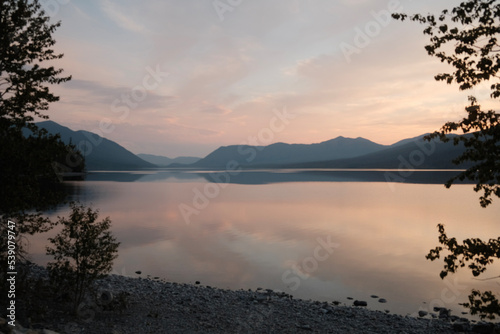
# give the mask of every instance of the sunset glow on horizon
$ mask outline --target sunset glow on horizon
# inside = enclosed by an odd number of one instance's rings
[[[457,1],[361,0],[354,1],[298,0],[257,1],[199,0],[171,1],[94,0],[83,2],[58,0],[45,9],[54,21],[62,21],[55,35],[55,51],[65,55],[54,65],[64,69],[64,74],[74,76],[70,82],[52,88],[61,100],[52,104],[48,113],[50,119],[74,130],[92,131],[118,143],[134,153],[145,153],[169,156],[205,156],[220,146],[247,143],[255,137],[262,146],[276,142],[297,143],[317,143],[337,137],[362,137],[381,144],[390,144],[439,129],[446,122],[463,117],[468,95],[475,95],[485,108],[491,104],[488,84],[466,91],[459,91],[457,84],[448,85],[434,80],[436,74],[453,70],[428,55],[424,48],[429,39],[421,33],[424,27],[408,20],[401,22],[390,19],[390,12],[421,13],[440,13],[442,9],[455,6]]]

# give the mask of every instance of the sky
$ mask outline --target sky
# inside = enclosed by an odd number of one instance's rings
[[[442,9],[457,6],[458,1],[404,0],[157,0],[40,0],[41,4],[54,21],[61,21],[61,25],[54,34],[56,51],[65,55],[53,65],[64,69],[64,74],[71,75],[73,80],[52,88],[61,100],[52,104],[48,113],[50,119],[74,130],[92,131],[118,143],[134,153],[144,153],[168,156],[205,156],[220,146],[245,144],[266,145],[277,142],[296,143],[317,143],[341,136],[354,138],[362,137],[381,144],[389,144],[436,130],[447,121],[463,118],[468,95],[475,94],[480,102],[488,97],[488,87],[479,87],[470,92],[461,92],[456,84],[448,85],[434,80],[434,75],[451,69],[427,54],[424,48],[429,39],[422,33],[424,26],[410,21],[396,21],[389,18],[389,12],[422,13],[439,13]]]

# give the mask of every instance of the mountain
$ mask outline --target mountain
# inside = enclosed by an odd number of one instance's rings
[[[424,137],[430,133],[426,133],[426,134],[421,135],[411,138],[404,139],[397,142],[391,145],[388,146],[390,147],[394,147],[413,142],[420,140],[423,140]]]
[[[469,168],[471,164],[463,164],[458,166],[452,163],[452,160],[456,158],[464,152],[465,148],[462,144],[454,146],[452,141],[444,143],[436,139],[430,142],[424,141],[423,135],[410,139],[405,139],[382,150],[357,157],[343,159],[327,160],[295,164],[291,164],[281,167],[294,168],[371,168],[407,170],[408,169],[448,169]]]
[[[142,159],[118,144],[91,132],[81,130],[79,131],[74,131],[55,122],[51,121],[38,122],[37,127],[46,129],[49,133],[54,134],[59,133],[63,142],[67,143],[71,142],[84,153],[87,170],[127,170],[132,169],[155,168],[156,166]]]
[[[137,154],[137,156],[146,161],[153,164],[161,167],[165,167],[169,165],[174,163],[177,164],[186,164],[184,165],[192,164],[200,160],[202,158],[194,157],[184,157],[170,158],[168,157],[149,154]]]
[[[457,169],[468,168],[472,164],[463,164],[459,166],[453,164],[452,160],[462,154],[465,149],[463,145],[454,146],[452,142],[444,143],[436,139],[430,142],[424,141],[424,134],[416,137],[401,140],[391,145],[381,145],[359,137],[355,139],[340,137],[317,144],[288,144],[280,143],[264,146],[233,145],[221,147],[189,167],[202,168],[227,168],[228,162],[237,163],[237,166],[260,168],[342,168],[399,169],[403,170],[410,169]]]
[[[349,168],[394,169],[402,170],[413,169],[447,169],[468,168],[470,164],[456,166],[450,161],[462,154],[465,149],[462,145],[454,146],[452,142],[444,143],[436,139],[431,142],[423,141],[423,135],[413,138],[405,139],[391,145],[381,145],[360,137],[356,138],[338,137],[334,139],[315,144],[293,144],[277,143],[266,146],[234,145],[220,147],[202,159],[191,157],[180,157],[175,159],[147,154],[136,155],[114,142],[88,131],[75,131],[51,121],[36,123],[39,127],[44,128],[50,133],[59,133],[65,143],[73,143],[84,153],[88,170],[128,170],[148,168],[154,168],[158,165],[172,167],[209,168],[220,169],[235,168],[239,166],[251,168]]]
[[[267,166],[329,160],[350,158],[376,152],[384,149],[388,146],[378,144],[363,138],[353,138],[338,137],[331,140],[315,144],[293,144],[277,143],[266,146],[258,146],[240,145],[224,146],[219,148],[202,159],[195,163],[189,167],[214,168],[226,168],[227,163],[231,161],[236,162],[241,166]]]

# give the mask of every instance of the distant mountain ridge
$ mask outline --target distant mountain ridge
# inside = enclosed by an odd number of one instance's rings
[[[69,128],[52,121],[44,121],[35,124],[40,128],[45,128],[50,134],[60,134],[62,141],[66,143],[71,143],[77,146],[84,153],[87,170],[123,170],[132,169],[155,168],[157,166],[145,161],[123,147],[116,143],[100,136],[94,133],[82,130],[74,131]]]
[[[232,145],[220,147],[199,161],[189,166],[191,167],[214,168],[224,168],[229,161],[234,161],[243,166],[258,166],[265,165],[302,163],[306,162],[349,158],[379,151],[387,147],[387,146],[375,143],[369,140],[359,137],[354,139],[341,137],[315,144],[293,144],[277,143],[266,146]]]
[[[462,169],[470,167],[472,163],[464,163],[457,166],[451,161],[463,153],[465,149],[464,144],[453,145],[453,141],[444,143],[437,139],[430,141],[424,141],[424,135],[410,139],[406,139],[398,142],[380,151],[353,158],[309,162],[283,166],[289,168],[341,168],[345,169],[354,168],[389,169],[399,169],[403,170],[416,169]]]
[[[183,157],[185,156],[175,158],[171,158],[164,156],[149,154],[137,154],[137,156],[144,160],[148,162],[156,165],[160,167],[165,167],[172,164],[192,164],[200,160],[202,158],[196,157]]]
[[[456,165],[451,162],[466,150],[462,144],[455,146],[452,141],[444,143],[436,139],[430,142],[423,140],[425,134],[415,137],[401,140],[391,145],[381,145],[360,137],[356,138],[337,137],[331,140],[316,144],[290,144],[278,143],[267,146],[260,146],[236,145],[220,147],[196,163],[189,165],[189,167],[218,169],[225,168],[228,162],[237,163],[238,166],[248,168],[357,168],[386,169],[459,169],[468,168],[471,164]]]
[[[51,121],[36,123],[40,127],[53,134],[59,133],[65,143],[71,142],[84,152],[87,170],[129,170],[162,167],[180,168],[227,169],[229,162],[233,166],[248,168],[347,168],[404,169],[449,169],[468,168],[470,164],[456,166],[451,161],[465,151],[463,145],[454,146],[452,142],[443,143],[436,139],[430,142],[423,140],[424,135],[401,140],[391,145],[382,145],[360,137],[356,138],[346,138],[341,136],[324,142],[313,144],[296,144],[276,143],[266,146],[234,145],[220,147],[201,159],[194,157],[181,157],[173,159],[162,156],[147,154],[136,155],[114,142],[89,131],[75,131]]]

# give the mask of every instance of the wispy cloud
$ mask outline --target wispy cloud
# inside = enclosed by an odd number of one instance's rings
[[[131,95],[131,88],[123,86],[109,86],[96,81],[75,79],[68,82],[63,85],[64,88],[81,92],[82,94],[76,95],[81,97],[80,101],[74,101],[75,103],[88,104],[96,103],[103,104],[112,105],[116,99],[122,100],[127,96]],[[158,94],[153,91],[148,91],[144,99],[137,103],[137,108],[143,109],[165,109],[172,104],[177,99],[173,96],[167,96]]]
[[[340,135],[355,137],[362,136],[375,141],[388,144],[404,138],[435,130],[446,121],[451,109],[454,118],[462,109],[467,95],[453,86],[435,82],[434,74],[447,71],[446,66],[429,57],[424,48],[427,42],[420,26],[412,22],[390,22],[347,62],[339,47],[341,42],[353,43],[359,30],[375,19],[373,13],[388,9],[389,0],[330,1],[324,0],[306,0],[246,1],[225,16],[226,20],[220,21],[211,1],[190,0],[174,1],[148,0],[99,0],[78,3],[78,7],[64,6],[58,16],[64,23],[58,31],[56,49],[66,53],[60,64],[75,80],[55,88],[62,101],[51,106],[53,120],[68,124],[98,124],[103,117],[111,118],[119,126],[108,136],[135,151],[171,155],[205,155],[219,146],[239,143],[268,125],[273,109],[286,107],[298,117],[282,132],[275,136],[276,141],[309,143],[323,141]],[[141,85],[148,66],[153,68],[159,63],[170,75],[124,118],[120,118],[110,110],[111,103]],[[412,2],[400,0],[405,12],[433,12],[455,5],[454,0]]]
[[[148,32],[145,26],[139,23],[130,16],[122,12],[122,7],[115,3],[110,0],[101,0],[101,8],[107,16],[119,26],[122,28],[131,32],[139,33],[143,33]]]
[[[222,115],[226,115],[232,112],[230,109],[224,106],[220,105],[215,105],[205,101],[202,106],[201,108],[201,112],[206,113]]]

